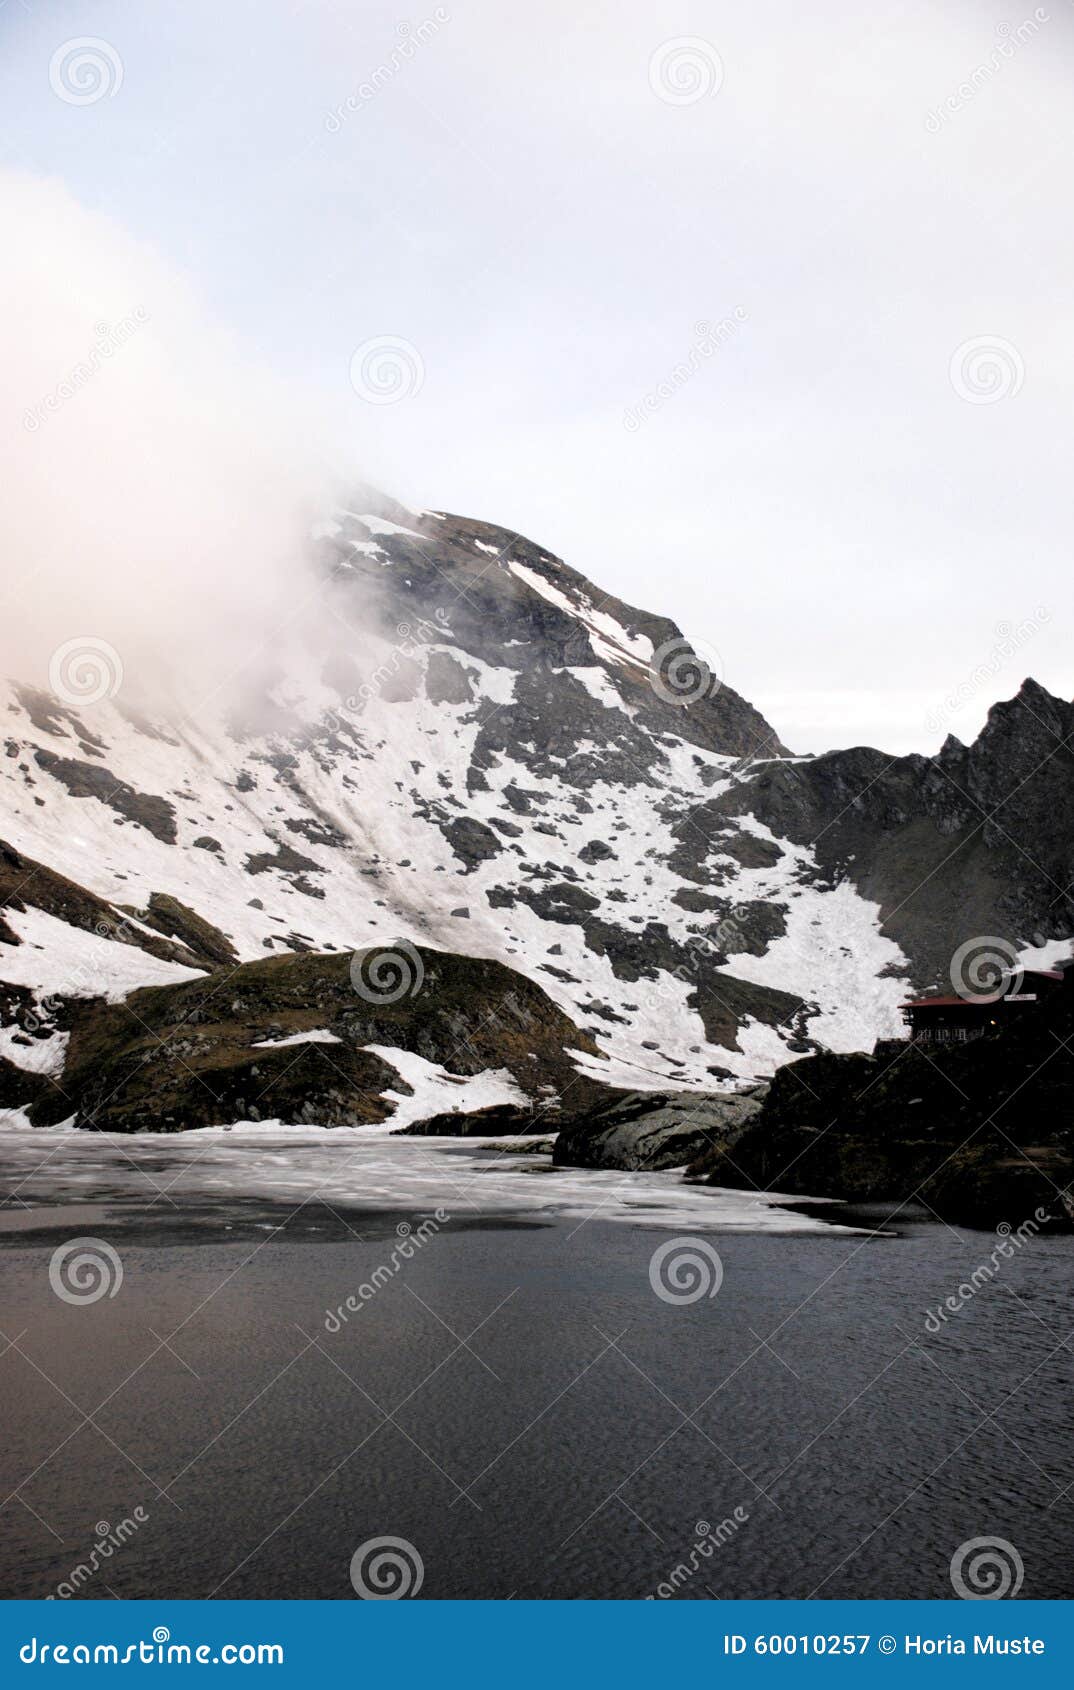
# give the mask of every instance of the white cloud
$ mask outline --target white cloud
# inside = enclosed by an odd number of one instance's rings
[[[122,660],[125,697],[160,696],[178,688],[186,704],[220,683],[279,628],[292,624],[299,603],[317,590],[307,559],[306,535],[328,483],[304,416],[234,346],[175,268],[106,218],[81,207],[60,183],[5,172],[0,178],[0,215],[9,235],[0,281],[0,345],[6,392],[5,496],[0,505],[0,540],[7,581],[0,650],[4,671],[43,685],[56,647],[85,638],[107,642]]]

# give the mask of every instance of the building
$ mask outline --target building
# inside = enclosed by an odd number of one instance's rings
[[[1007,971],[997,993],[986,997],[927,995],[901,1005],[911,1041],[924,1044],[940,1044],[968,1042],[1033,1012],[1056,990],[1074,989],[1074,965],[1073,961],[1047,970]]]

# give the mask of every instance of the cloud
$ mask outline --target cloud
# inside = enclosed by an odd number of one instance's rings
[[[81,206],[58,181],[0,172],[0,216],[8,233],[0,291],[7,467],[0,533],[8,591],[0,638],[0,671],[45,686],[58,651],[110,648],[122,663],[124,698],[155,703],[177,697],[188,710],[255,670],[261,655],[317,604],[320,592],[307,537],[330,497],[329,458],[307,407],[244,354],[177,270],[106,217]]]

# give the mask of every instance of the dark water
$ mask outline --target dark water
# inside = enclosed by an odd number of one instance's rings
[[[384,1162],[366,1202],[329,1190],[296,1208],[292,1186],[244,1192],[241,1171],[208,1192],[192,1173],[161,1198],[162,1169],[181,1170],[197,1153],[156,1142],[152,1189],[138,1155],[76,1174],[64,1158],[34,1174],[0,1141],[5,1206],[0,1256],[4,1284],[0,1374],[4,1422],[0,1560],[6,1596],[46,1596],[88,1558],[99,1529],[144,1512],[145,1520],[79,1589],[88,1597],[353,1598],[350,1558],[362,1543],[389,1535],[413,1545],[424,1563],[423,1597],[646,1597],[683,1565],[677,1597],[948,1597],[952,1554],[970,1538],[1002,1537],[1021,1555],[1025,1597],[1072,1595],[1074,1242],[1032,1240],[933,1337],[923,1318],[990,1256],[993,1237],[898,1216],[894,1235],[747,1230],[716,1202],[711,1231],[690,1209],[643,1226],[592,1185],[594,1214],[540,1197],[543,1165],[513,1164],[518,1201],[474,1197],[390,1272],[400,1228],[432,1212]],[[719,1294],[674,1306],[653,1293],[650,1258],[678,1233],[704,1236],[723,1261]],[[109,1243],[123,1262],[117,1295],[70,1305],[50,1286],[49,1263],[61,1243],[86,1233]],[[324,1317],[388,1263],[379,1287],[337,1332]],[[456,1150],[446,1175],[426,1146],[423,1178],[447,1191],[474,1148]],[[720,1543],[707,1557],[690,1549],[714,1534]]]

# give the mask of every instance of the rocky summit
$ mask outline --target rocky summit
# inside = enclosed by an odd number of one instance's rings
[[[497,1131],[546,1131],[551,1107],[583,1162],[578,1121],[604,1108],[602,1154],[612,1157],[642,1093],[692,1156],[683,1098],[735,1096],[805,1054],[863,1052],[902,1033],[900,1004],[911,991],[942,982],[965,945],[989,935],[1010,955],[1058,956],[1074,928],[1074,708],[1027,681],[968,748],[950,738],[935,757],[891,757],[867,748],[800,757],[666,617],[625,604],[525,537],[479,520],[409,509],[364,490],[319,526],[315,561],[339,636],[326,648],[273,653],[251,693],[193,701],[156,715],[104,665],[100,685],[76,666],[47,692],[15,679],[2,690],[4,755],[0,763],[0,1108],[95,1126],[173,1128],[243,1118],[407,1125],[475,1117]],[[354,953],[377,964],[354,983]],[[89,669],[103,642],[85,641]]]

